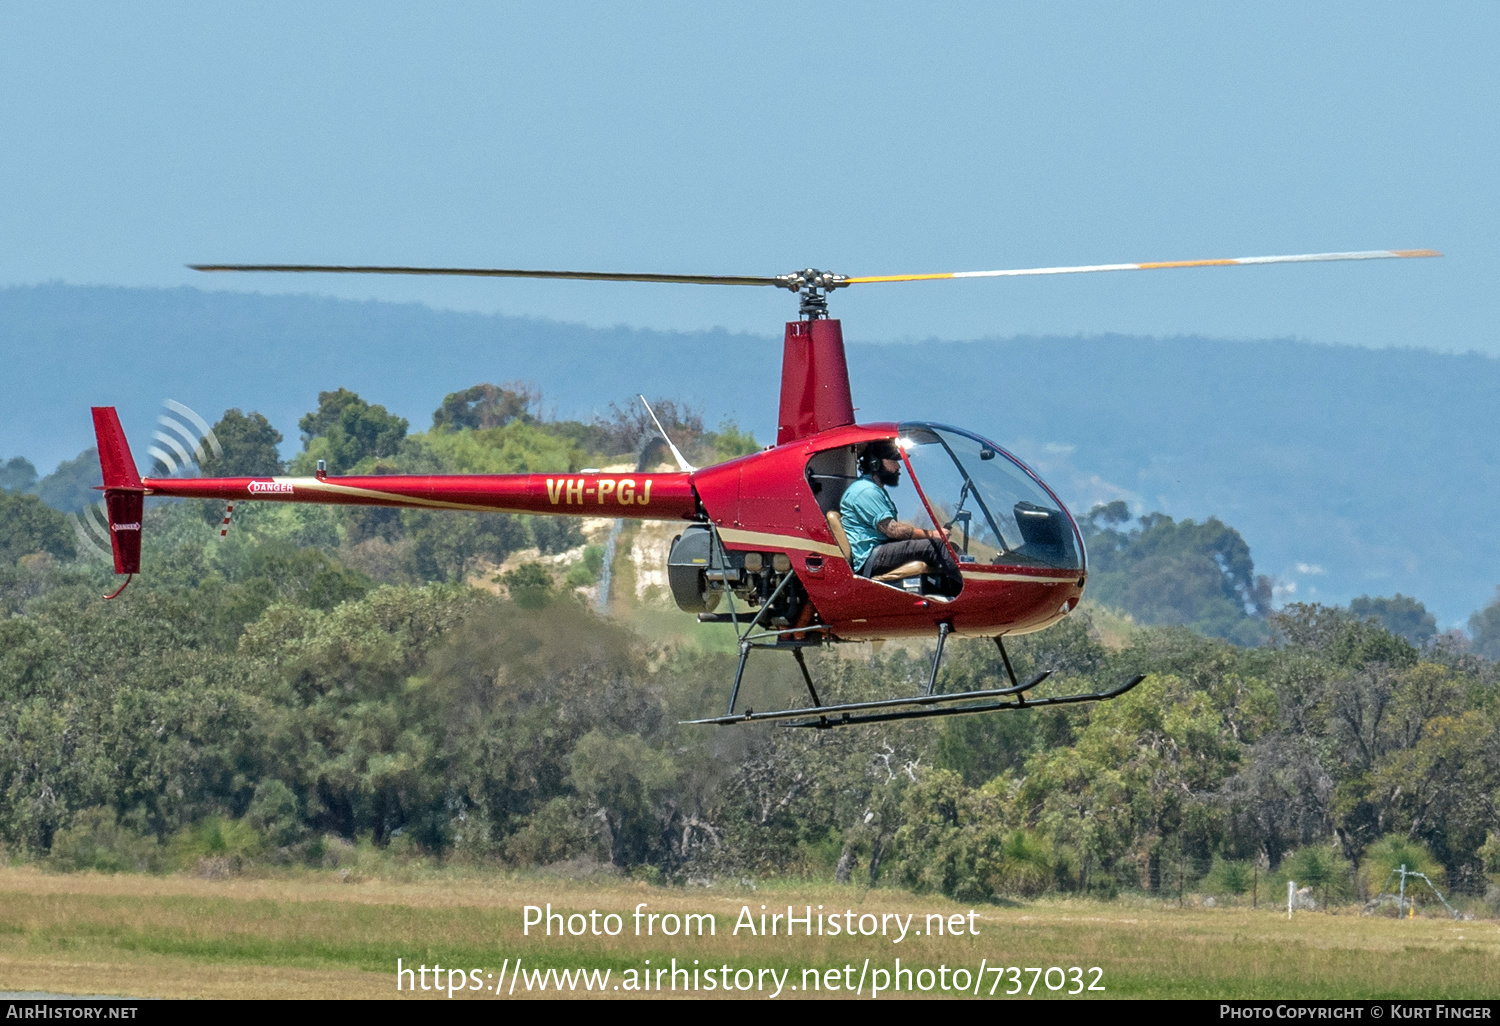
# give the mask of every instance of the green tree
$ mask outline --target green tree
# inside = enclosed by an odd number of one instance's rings
[[[520,518],[511,514],[404,510],[399,518],[404,530],[414,543],[413,556],[417,570],[423,579],[431,581],[460,581],[484,562],[499,564],[512,552],[526,545],[526,530]]]
[[[1473,614],[1468,621],[1468,629],[1472,639],[1475,652],[1484,657],[1493,661],[1500,661],[1500,590],[1497,590],[1496,598],[1487,605]]]
[[[345,567],[319,549],[297,547],[285,541],[273,539],[257,545],[232,573],[232,579],[252,586],[267,597],[262,606],[276,600],[288,601],[314,609],[330,609],[346,601],[359,599],[370,590],[370,581],[362,575]]]
[[[540,609],[545,605],[554,585],[552,575],[541,565],[534,562],[527,562],[501,575],[500,580],[505,586],[511,597],[520,607],[531,609]]]
[[[63,514],[45,505],[38,496],[0,491],[0,563],[13,563],[25,556],[45,552],[59,559],[72,558],[75,552],[73,535]]]
[[[553,554],[560,553],[584,544],[585,539],[576,519],[571,517],[536,516],[529,519],[532,536],[540,552],[544,554]]]
[[[539,401],[539,396],[530,388],[522,384],[513,382],[504,387],[491,384],[481,384],[447,395],[439,409],[434,412],[432,428],[435,432],[466,429],[483,430],[502,427],[517,419],[531,421],[530,409]]]
[[[203,475],[213,477],[267,477],[283,474],[284,466],[277,448],[284,438],[261,413],[253,411],[247,415],[238,409],[228,409],[212,430],[222,449],[222,454],[216,456],[210,449],[200,465]]]
[[[760,451],[761,447],[751,432],[741,430],[735,421],[726,419],[719,426],[718,431],[704,432],[704,444],[712,449],[714,462],[721,462]]]
[[[341,388],[333,392],[319,392],[319,409],[304,416],[299,422],[305,448],[310,457],[326,459],[330,473],[344,473],[366,458],[387,458],[396,454],[409,426],[407,420],[392,415],[381,405],[372,405],[351,391]]]
[[[1085,890],[1095,874],[1156,888],[1161,884],[1162,839],[1185,833],[1200,833],[1209,814],[1209,798],[1237,764],[1240,746],[1211,694],[1174,675],[1152,675],[1128,694],[1095,708],[1073,745],[1040,750],[1029,759],[1019,801],[1061,848],[1070,852]]]
[[[35,466],[24,457],[16,456],[0,465],[0,492],[24,492],[29,490],[37,483],[38,477]]]
[[[678,774],[671,757],[633,732],[614,738],[596,728],[579,739],[569,759],[571,778],[580,795],[600,813],[606,832],[605,842],[615,865],[627,866],[645,862],[660,845],[664,826],[670,817],[663,804]]]
[[[1133,527],[1125,528],[1130,513],[1122,501],[1096,507],[1081,523],[1093,566],[1091,583],[1096,601],[1123,609],[1144,624],[1189,624],[1203,633],[1245,644],[1259,643],[1267,635],[1261,620],[1270,610],[1270,579],[1255,574],[1249,547],[1237,531],[1212,517],[1200,525],[1191,520],[1177,521],[1164,513],[1143,514]]]
[[[936,891],[958,900],[985,900],[993,896],[1000,881],[1007,840],[1001,803],[990,790],[969,788],[955,771],[931,770],[921,775],[915,784],[907,789],[901,805],[903,824],[896,833],[896,873],[903,884],[917,891]],[[1031,880],[1025,870],[1017,875]]]
[[[270,844],[281,847],[289,846],[302,839],[305,831],[300,814],[298,798],[280,779],[263,779],[257,784],[245,817],[247,823],[260,832]]]
[[[94,489],[103,483],[102,474],[96,449],[91,447],[72,460],[63,462],[50,474],[40,480],[35,487],[35,492],[47,506],[63,512],[81,512],[98,499],[100,493]]]
[[[1437,626],[1435,618],[1420,601],[1397,593],[1393,598],[1362,596],[1351,601],[1348,608],[1354,616],[1376,619],[1386,630],[1420,648],[1437,636]]]

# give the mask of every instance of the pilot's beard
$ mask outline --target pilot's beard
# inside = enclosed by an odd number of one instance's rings
[[[877,479],[881,485],[888,487],[894,487],[899,484],[900,476],[900,471],[891,472],[887,472],[882,469],[876,472]]]

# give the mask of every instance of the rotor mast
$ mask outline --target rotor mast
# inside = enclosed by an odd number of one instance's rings
[[[799,318],[807,321],[828,319],[827,295],[835,289],[847,286],[850,282],[849,276],[811,268],[775,277],[776,285],[799,294]]]

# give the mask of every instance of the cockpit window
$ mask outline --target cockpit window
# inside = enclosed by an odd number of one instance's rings
[[[952,428],[922,423],[908,423],[900,426],[900,444],[905,451],[918,484],[960,557],[973,562],[1081,570],[1082,560],[1070,518],[1053,497],[1010,456],[987,441]]]

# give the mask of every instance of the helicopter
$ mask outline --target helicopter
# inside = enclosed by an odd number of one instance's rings
[[[862,284],[1441,256],[1434,250],[1370,251],[859,277],[813,269],[761,277],[442,267],[273,264],[189,264],[201,272],[381,274],[528,278],[774,287],[798,294],[799,317],[785,324],[776,442],[761,451],[700,469],[690,465],[650,413],[679,469],[673,472],[581,472],[548,474],[333,476],[320,461],[314,477],[141,478],[114,407],[93,407],[115,572],[127,578],[107,599],[119,597],[139,570],[144,499],[151,496],[248,501],[377,506],[667,521],[683,525],[668,553],[667,578],[674,602],[703,623],[733,626],[739,658],[725,714],[684,722],[720,726],[769,721],[813,729],[1106,701],[1127,693],[1145,678],[1137,674],[1109,691],[1033,696],[1052,671],[1018,681],[1004,639],[1043,630],[1075,610],[1089,578],[1083,535],[1062,501],[1023,461],[980,434],[930,420],[856,424],[840,320],[829,318],[828,295],[839,289]],[[802,651],[812,646],[913,637],[935,637],[936,646],[925,686],[917,695],[844,703],[822,701]],[[844,492],[877,464],[881,454],[898,464],[912,487],[895,489],[898,517],[935,539],[936,561],[914,559],[876,575],[856,563],[840,509]],[[737,709],[748,660],[754,651],[791,652],[812,704],[776,710]],[[944,693],[937,686],[946,640],[951,637],[992,637],[1009,683],[1004,687]]]

